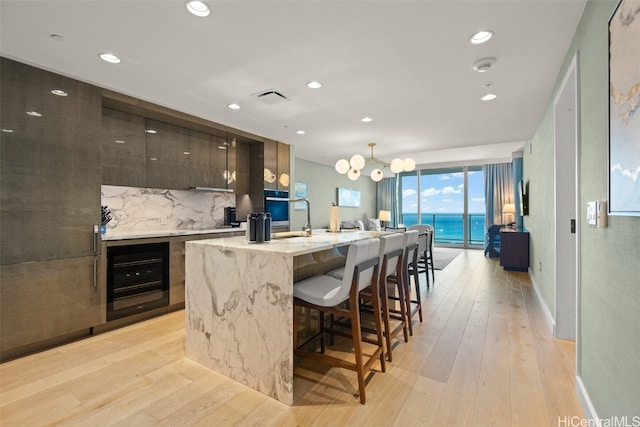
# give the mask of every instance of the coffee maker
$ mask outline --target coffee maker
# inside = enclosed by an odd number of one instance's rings
[[[236,220],[236,208],[234,207],[225,207],[224,210],[224,225],[226,226],[235,227],[239,227],[240,223],[240,222]]]

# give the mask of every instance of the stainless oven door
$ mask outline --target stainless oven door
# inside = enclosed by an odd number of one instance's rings
[[[281,228],[289,226],[289,198],[269,195],[265,192],[264,207],[266,212],[271,215],[271,220],[272,228]]]

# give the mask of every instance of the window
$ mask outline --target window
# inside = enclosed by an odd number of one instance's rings
[[[484,242],[484,220],[485,216],[484,199],[484,179],[481,165],[471,167],[458,167],[442,169],[425,169],[403,174],[400,178],[401,191],[400,212],[401,221],[406,226],[420,223],[432,225],[435,231],[435,242],[447,245],[482,246]]]

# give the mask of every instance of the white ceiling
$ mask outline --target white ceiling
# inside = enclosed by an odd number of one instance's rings
[[[336,160],[357,153],[369,156],[368,142],[376,142],[375,156],[388,162],[395,157],[413,157],[419,165],[507,158],[533,136],[548,103],[558,73],[582,13],[586,0],[412,1],[355,0],[223,1],[206,0],[213,13],[202,19],[188,13],[182,0],[104,1],[0,1],[1,29],[0,50],[2,55],[238,129],[294,145],[297,157],[333,166]],[[290,98],[287,102],[270,106],[251,95],[273,88]],[[471,45],[468,38],[479,29],[492,29],[495,37],[483,45]],[[473,71],[472,62],[491,55],[498,60],[487,73]],[[111,51],[123,60],[117,65],[102,62],[97,54]],[[323,88],[312,91],[305,84],[313,79],[323,82]],[[479,97],[490,91],[498,95],[496,100],[484,103]],[[226,108],[232,101],[241,105],[240,111]],[[50,38],[51,33],[65,37],[63,43]],[[368,124],[359,120],[367,115],[374,119]],[[301,128],[306,135],[294,133]]]

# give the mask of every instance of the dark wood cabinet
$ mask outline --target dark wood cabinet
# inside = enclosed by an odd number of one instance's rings
[[[100,138],[101,115],[100,90],[96,87],[10,60],[2,58],[0,115],[2,122],[0,163],[2,172],[0,216],[2,221],[0,245],[0,261],[2,265],[91,255],[93,250],[93,228],[100,220],[100,203],[101,161]],[[54,89],[62,90],[68,95],[58,96],[51,93]]]
[[[152,188],[188,190],[189,186],[189,179],[190,175],[189,168],[190,162],[189,129],[153,120],[147,119],[146,124],[146,154],[147,158],[146,179],[146,187]]]
[[[238,140],[234,138],[233,154],[233,162],[230,161],[230,170],[235,173],[234,192],[239,195],[243,195],[250,194],[251,190],[251,182],[250,178],[251,164],[251,145],[247,143]],[[238,205],[238,199],[236,205]]]
[[[278,185],[278,189],[283,190],[288,190],[290,185],[290,145],[283,143],[278,143],[278,180],[277,178]]]
[[[289,145],[274,141],[266,141],[263,143],[264,151],[264,188],[268,189],[289,190],[289,185],[290,163],[289,156],[290,150]]]
[[[0,261],[2,265],[0,279],[0,353],[4,358],[20,353],[24,348],[62,336],[88,332],[90,327],[100,321],[100,288],[96,283],[97,270],[94,226],[100,225],[101,143],[101,93],[100,88],[2,57],[0,64],[1,87],[0,114],[2,122],[0,164],[2,175],[0,186]]]
[[[529,232],[525,230],[519,229],[502,228],[500,231],[500,265],[506,270],[527,271],[529,266]]]
[[[220,137],[212,136],[210,148],[211,179],[210,186],[214,188],[227,189],[233,189],[233,181],[235,174],[231,174],[231,169],[229,165],[229,158],[231,154],[231,145],[226,137]],[[231,158],[232,162],[234,160],[232,156]]]
[[[102,114],[102,184],[109,185],[139,187],[146,187],[146,149],[145,118],[139,116],[110,109],[103,107]]]
[[[277,189],[278,159],[277,141],[265,141],[263,144],[264,177],[263,175],[265,189]]]
[[[189,183],[189,188],[200,187],[210,187],[213,173],[211,163],[210,153],[211,149],[211,138],[208,134],[191,130],[189,134]]]

